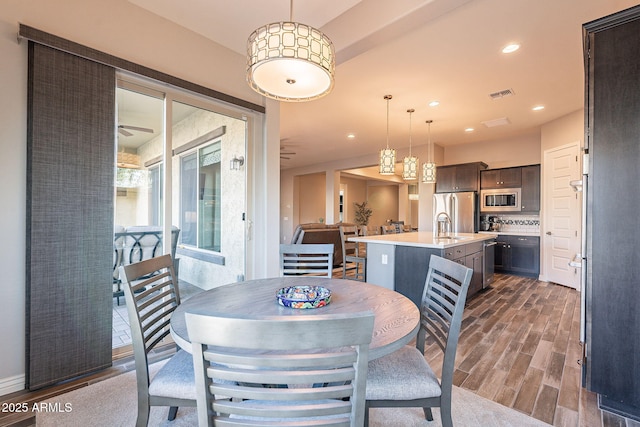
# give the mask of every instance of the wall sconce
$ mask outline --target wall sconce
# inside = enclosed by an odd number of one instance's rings
[[[243,166],[245,160],[243,155],[238,157],[234,155],[233,159],[231,159],[230,164],[230,170],[240,170],[240,167]]]

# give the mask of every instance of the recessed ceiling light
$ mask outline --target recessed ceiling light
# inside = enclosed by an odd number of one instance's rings
[[[544,109],[545,107],[542,105],[537,105],[532,108],[533,111],[539,111]]]
[[[348,135],[347,133],[347,138],[350,139],[355,139],[356,135],[353,133],[349,133]]]
[[[502,53],[508,54],[517,51],[520,47],[520,45],[516,43],[512,43],[510,44],[509,44],[502,49]]]
[[[439,105],[440,103],[439,101],[435,100],[433,101],[431,101],[428,105],[431,107],[435,107]]]
[[[469,127],[465,129],[465,132],[469,133],[474,131],[474,128],[470,127]]]

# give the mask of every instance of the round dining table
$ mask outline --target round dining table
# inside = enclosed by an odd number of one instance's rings
[[[372,310],[375,316],[373,333],[369,353],[369,359],[376,359],[397,350],[410,342],[415,336],[419,328],[420,315],[417,307],[411,300],[399,293],[380,286],[354,280],[308,276],[291,276],[251,280],[225,285],[198,293],[182,302],[171,316],[170,325],[171,334],[176,344],[186,351],[191,352],[191,345],[188,335],[184,313],[193,313],[205,315],[228,315],[254,319],[277,316],[311,316],[325,314],[345,314]],[[301,309],[285,307],[279,304],[276,295],[281,288],[301,285],[325,287],[331,291],[331,299],[327,305],[316,308]]]

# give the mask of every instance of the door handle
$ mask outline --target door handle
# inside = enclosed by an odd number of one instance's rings
[[[568,262],[568,266],[576,268],[580,268],[582,267],[582,263],[581,254],[576,254],[572,260]]]
[[[546,233],[547,235],[551,235],[553,234],[549,231],[547,231]]]

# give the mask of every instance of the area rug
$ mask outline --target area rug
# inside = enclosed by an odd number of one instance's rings
[[[90,426],[95,427],[130,427],[135,425],[137,410],[137,401],[135,372],[129,372],[56,397],[43,402],[42,411],[36,414],[36,427]],[[463,389],[454,387],[452,404],[453,408],[452,418],[455,426],[460,427],[540,427],[549,425],[540,421],[481,397]],[[370,413],[370,427],[441,427],[440,414],[437,408],[433,409],[434,421],[427,422],[420,408],[401,409],[389,408],[373,408]],[[168,408],[155,407],[151,409],[149,427],[190,427],[197,426],[196,408],[180,408],[176,419],[171,422],[167,421]],[[160,362],[151,366],[151,371],[155,373],[164,362]]]

